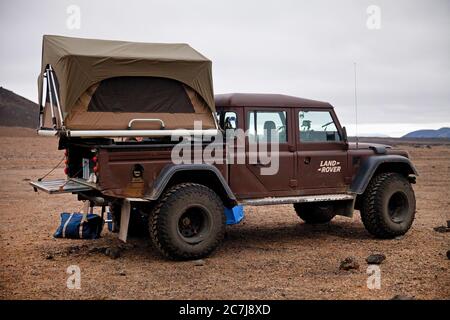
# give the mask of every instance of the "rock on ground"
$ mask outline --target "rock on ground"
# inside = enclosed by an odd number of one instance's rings
[[[121,254],[121,250],[118,248],[110,247],[112,248],[107,248],[105,252],[105,255],[109,256],[110,258],[115,259],[119,258]]]
[[[351,257],[351,256],[346,258],[342,261],[341,262],[339,269],[348,271],[349,270],[354,270],[359,269],[359,264],[356,259],[355,257]]]
[[[378,265],[382,263],[386,258],[387,257],[383,254],[372,254],[366,258],[366,262],[369,264],[376,264]]]
[[[439,227],[434,227],[433,230],[440,233],[450,232],[450,228],[449,228],[445,226],[437,226]]]
[[[201,259],[193,261],[194,266],[203,266],[205,265],[205,261]]]

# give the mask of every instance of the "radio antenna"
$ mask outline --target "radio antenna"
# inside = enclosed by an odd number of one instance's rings
[[[354,62],[354,94],[355,112],[355,127],[356,145],[357,150],[358,148],[359,139],[358,134],[358,115],[357,96],[357,79],[356,74],[357,76],[356,67],[356,62]]]

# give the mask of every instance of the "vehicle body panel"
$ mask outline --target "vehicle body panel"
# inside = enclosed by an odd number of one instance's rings
[[[78,181],[83,181],[101,196],[112,198],[130,198],[155,201],[171,183],[194,181],[207,184],[214,180],[215,186],[221,189],[221,196],[229,200],[229,204],[240,202],[250,202],[255,199],[266,199],[262,203],[270,202],[268,198],[280,198],[282,203],[293,197],[310,197],[328,195],[351,195],[361,194],[367,186],[368,182],[379,167],[388,164],[400,164],[404,166],[403,173],[407,175],[418,175],[406,152],[392,149],[386,146],[360,143],[356,145],[345,141],[343,129],[331,105],[327,103],[278,95],[256,95],[253,99],[247,95],[221,97],[217,101],[224,103],[216,106],[218,112],[234,112],[236,116],[236,128],[245,131],[249,128],[249,112],[285,112],[285,130],[286,141],[279,144],[279,171],[273,175],[261,175],[262,163],[249,163],[249,156],[258,154],[258,149],[251,150],[249,138],[246,137],[244,146],[234,145],[230,151],[220,142],[223,153],[223,162],[210,164],[174,164],[171,157],[175,142],[156,138],[140,142],[134,141],[120,142],[109,139],[98,140],[64,137],[64,141],[60,143],[60,148],[68,149],[68,176]],[[300,125],[299,112],[303,110],[316,110],[329,112],[340,137],[340,141],[308,142],[302,141],[299,132]],[[95,164],[96,174],[96,181],[86,181],[86,177],[81,174],[80,164],[88,158],[94,159],[94,155],[97,163],[89,165],[90,171]],[[245,164],[237,163],[237,151],[245,151]],[[203,142],[201,151],[207,146],[207,142]],[[235,161],[226,162],[229,157]],[[189,171],[191,176],[184,176]]]

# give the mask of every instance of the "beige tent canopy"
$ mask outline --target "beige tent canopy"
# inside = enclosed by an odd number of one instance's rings
[[[116,130],[137,129],[142,130],[193,129],[194,121],[202,121],[202,129],[216,128],[213,112],[215,111],[212,81],[211,61],[186,44],[163,44],[97,40],[45,35],[43,39],[42,66],[39,78],[39,99],[43,105],[41,127],[52,128],[52,117],[56,118],[56,126],[59,130],[63,126],[69,130]]]

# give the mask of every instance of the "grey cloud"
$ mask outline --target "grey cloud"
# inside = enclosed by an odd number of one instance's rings
[[[47,34],[153,42],[187,42],[213,60],[214,83],[216,93],[241,91],[252,92],[277,92],[328,101],[338,108],[343,123],[353,123],[353,61],[358,63],[358,93],[361,123],[434,123],[450,122],[450,2],[421,0],[383,1],[350,0],[342,1],[106,1],[35,1],[11,0],[0,2],[0,84],[36,101],[36,77],[39,70],[42,34]],[[68,30],[65,25],[67,7],[72,3],[81,7],[82,23],[80,30]],[[366,8],[373,3],[381,8],[382,30],[368,30],[366,26]]]

